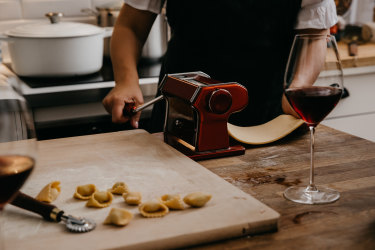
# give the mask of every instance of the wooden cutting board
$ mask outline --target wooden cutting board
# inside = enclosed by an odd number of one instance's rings
[[[93,231],[81,234],[74,234],[67,231],[64,224],[44,221],[40,216],[7,204],[4,212],[3,231],[5,235],[5,245],[10,249],[117,249],[121,248],[140,249],[175,248],[244,235],[268,231],[277,229],[279,214],[251,196],[245,193],[182,154],[152,135],[142,130],[127,131],[44,141],[39,142],[39,157],[36,168],[21,191],[35,197],[44,186],[50,182],[57,180],[61,182],[62,193],[54,203],[57,207],[74,216],[83,216],[94,219],[98,227]],[[85,207],[85,201],[80,201],[73,198],[76,186],[91,183],[96,185],[99,190],[108,190],[116,181],[124,181],[132,191],[142,192],[143,201],[151,200],[166,194],[178,193],[183,196],[191,192],[200,191],[212,194],[212,198],[203,208],[187,208],[181,211],[172,211],[163,218],[145,219],[139,213],[137,207],[126,205],[121,196],[116,196],[110,207],[99,209]],[[112,207],[126,208],[135,214],[133,219],[126,227],[118,227],[102,224]]]

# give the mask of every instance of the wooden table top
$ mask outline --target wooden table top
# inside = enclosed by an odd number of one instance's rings
[[[309,134],[305,129],[301,128],[282,140],[266,146],[248,146],[245,155],[232,157],[199,161],[200,164],[223,178],[227,181],[269,206],[281,214],[277,232],[239,238],[196,247],[193,249],[311,249],[375,249],[375,143],[320,125],[316,128],[315,151],[315,181],[317,186],[324,186],[334,188],[341,192],[341,198],[334,203],[322,205],[305,205],[294,203],[285,199],[282,194],[285,189],[291,185],[307,186],[309,178],[309,166],[310,162],[309,143]]]
[[[351,56],[349,54],[348,44],[342,42],[338,42],[338,48],[343,68],[361,67],[366,66],[374,66],[375,64],[375,44],[373,43],[368,43],[361,45],[358,46],[358,55],[357,57]]]

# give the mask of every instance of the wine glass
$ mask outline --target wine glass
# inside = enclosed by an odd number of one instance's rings
[[[9,87],[7,87],[1,86],[0,89],[0,221],[2,211],[5,205],[10,202],[17,195],[18,191],[24,183],[30,174],[35,164],[37,150],[36,137],[32,115],[23,97],[14,92],[9,91]],[[4,249],[4,241],[1,229],[1,220],[0,222],[0,249]]]
[[[299,203],[308,204],[323,204],[333,202],[339,199],[340,195],[338,191],[329,188],[321,187],[317,187],[314,182],[314,136],[315,128],[334,108],[339,101],[343,91],[343,73],[336,42],[334,36],[329,35],[307,34],[301,34],[295,36],[287,64],[284,82],[284,93],[290,105],[293,109],[309,128],[310,132],[310,148],[311,152],[310,173],[309,185],[306,187],[291,186],[284,191],[284,197],[289,200]]]

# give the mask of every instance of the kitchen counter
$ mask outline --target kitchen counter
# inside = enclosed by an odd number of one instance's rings
[[[309,133],[303,134],[301,130],[273,144],[257,147],[248,147],[245,154],[241,156],[201,161],[199,163],[232,184],[266,204],[280,213],[281,217],[279,221],[278,232],[246,237],[194,248],[195,249],[375,249],[375,143],[320,125],[316,131],[315,160],[316,184],[340,190],[341,198],[334,203],[325,205],[300,205],[284,199],[283,192],[288,186],[294,185],[305,186],[308,182],[310,158],[309,149]]]
[[[163,249],[180,247],[261,232],[275,231],[280,214],[224,180],[174,149],[155,136],[142,129],[132,130],[42,141],[38,141],[38,156],[35,169],[21,190],[34,198],[49,181],[58,180],[61,184],[61,192],[53,204],[72,215],[91,218],[97,223],[94,231],[78,235],[70,233],[60,224],[43,221],[41,217],[11,205],[5,206],[3,228],[8,249],[19,249],[38,250],[48,245],[52,245],[54,250],[79,250],[83,247],[90,250],[115,249]],[[110,205],[101,209],[86,207],[86,202],[72,197],[78,185],[93,183],[98,190],[106,190],[118,181],[125,182],[130,191],[141,192],[142,202],[159,199],[163,194],[179,194],[181,199],[190,193],[199,191],[211,195],[210,200],[202,207],[190,207],[181,200],[184,209],[171,211],[163,218],[142,218],[137,206],[126,205],[121,195],[115,195]],[[122,227],[102,225],[111,208],[125,208],[134,215],[128,226]],[[22,148],[24,142],[18,141],[17,147]],[[6,145],[0,144],[0,150]]]
[[[343,68],[353,68],[369,66],[375,66],[375,44],[373,43],[368,43],[361,45],[358,46],[358,55],[357,57],[351,56],[349,54],[348,44],[342,42],[338,42],[338,48]]]
[[[215,213],[206,213],[223,203],[231,204],[224,194],[234,186],[255,198],[280,214],[278,221],[278,230],[255,234],[251,233],[251,225],[242,229],[243,237],[200,245],[190,248],[198,249],[375,249],[375,143],[320,125],[316,132],[316,184],[337,189],[341,194],[341,198],[332,204],[320,205],[303,205],[294,203],[285,199],[282,194],[286,187],[293,185],[305,186],[308,181],[310,159],[309,148],[309,135],[304,128],[300,128],[285,138],[269,145],[259,146],[247,146],[245,155],[207,160],[198,162],[203,168],[162,144],[152,150],[149,148],[141,153],[140,149],[156,143],[149,135],[137,130],[105,134],[42,141],[40,145],[40,164],[26,184],[24,191],[31,195],[36,194],[45,183],[57,177],[62,180],[62,196],[54,203],[59,207],[64,207],[72,213],[86,213],[90,216],[99,215],[103,218],[107,211],[84,208],[81,203],[71,198],[72,187],[85,178],[101,185],[113,180],[119,173],[115,171],[115,166],[122,166],[118,171],[131,171],[120,178],[128,178],[131,188],[142,183],[138,188],[155,192],[163,192],[172,187],[177,192],[183,185],[187,190],[194,187],[215,193],[213,200],[205,209],[178,211],[159,220],[144,221],[138,216],[126,228],[111,228],[99,224],[96,230],[87,234],[73,235],[66,233],[57,225],[42,221],[38,216],[26,216],[11,206],[6,208],[5,227],[9,229],[6,233],[13,238],[7,244],[21,248],[27,246],[32,249],[41,244],[54,244],[55,249],[62,249],[64,244],[76,249],[80,247],[74,243],[81,239],[81,244],[95,248],[119,248],[114,243],[127,244],[122,238],[128,237],[141,227],[145,226],[143,233],[136,237],[155,237],[151,235],[169,235],[176,231],[184,230],[185,226],[173,228],[172,224],[183,222],[194,231],[185,232],[174,240],[170,238],[145,245],[149,248],[172,246],[184,246],[197,240],[204,242],[234,234],[239,229],[234,227],[225,231],[216,230],[199,238],[196,230],[203,230],[211,225],[196,225],[198,219],[206,220],[206,217],[197,217],[198,213],[211,214],[216,219],[211,222],[213,226],[226,220],[224,216],[217,220],[221,213],[232,215],[242,212],[243,207],[231,210],[219,210]],[[191,223],[184,221],[183,216],[189,216],[196,212],[197,216],[190,216]],[[211,172],[220,177],[222,182],[205,172]],[[243,195],[231,197],[238,203]],[[150,168],[150,172],[141,172],[146,168]],[[252,212],[245,217],[255,217]],[[156,230],[159,222],[162,230]],[[33,230],[25,231],[33,224]],[[18,230],[19,234],[12,234],[13,230]],[[77,174],[81,171],[85,171],[85,175]],[[124,204],[119,200],[116,205]],[[172,174],[173,179],[166,178]],[[23,236],[21,241],[15,239]],[[52,154],[57,150],[60,154]],[[134,180],[131,173],[136,174]],[[265,214],[265,210],[261,210],[261,214]]]

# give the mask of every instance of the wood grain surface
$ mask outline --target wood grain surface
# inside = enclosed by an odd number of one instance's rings
[[[373,43],[368,43],[361,45],[358,46],[358,55],[357,57],[351,56],[349,54],[348,44],[341,42],[338,43],[338,48],[343,68],[359,67],[366,66],[371,66],[375,65],[375,44]]]
[[[91,218],[97,222],[96,230],[82,234],[69,233],[63,224],[43,221],[41,217],[30,212],[9,205],[5,206],[3,228],[8,249],[128,249],[160,249],[182,247],[195,244],[262,232],[276,230],[279,214],[251,196],[245,193],[174,149],[157,138],[143,130],[132,130],[119,132],[41,141],[39,143],[39,154],[36,167],[22,191],[34,198],[44,186],[53,181],[61,181],[61,194],[53,203],[68,214]],[[85,207],[86,201],[74,199],[73,195],[77,186],[92,183],[101,191],[109,189],[118,181],[124,181],[131,191],[141,191],[143,201],[155,200],[165,194],[179,194],[183,197],[192,192],[201,191],[212,195],[212,199],[203,208],[193,208],[186,206],[186,210],[172,211],[163,218],[142,218],[136,206],[127,205],[121,196],[115,196],[110,207],[100,209]],[[135,215],[128,226],[120,227],[102,224],[112,207],[126,208]]]
[[[258,146],[248,146],[245,155],[200,161],[198,163],[240,189],[256,198],[281,214],[276,232],[269,232],[206,244],[195,245],[192,249],[375,249],[375,143],[320,125],[316,131],[316,184],[335,188],[341,192],[341,198],[334,203],[323,205],[302,205],[285,200],[282,194],[286,187],[293,185],[307,186],[310,160],[309,147],[309,135],[306,129],[302,127],[280,141],[268,145]],[[74,143],[70,140],[64,140],[57,146],[51,141],[43,146],[51,150],[58,150],[62,147],[75,146],[80,142],[76,139]],[[171,153],[165,152],[163,145],[153,153],[160,154],[160,157],[170,157]],[[37,224],[46,225],[38,218],[30,216],[27,220]],[[61,155],[59,165],[69,164],[70,160]],[[38,187],[28,186],[27,188],[35,193],[42,186],[41,182]],[[96,137],[91,137],[90,144],[98,143]],[[111,240],[113,229],[104,236]],[[51,155],[44,159],[48,161],[54,158]],[[113,140],[105,139],[110,146]],[[56,229],[57,225],[53,224],[48,227]],[[82,237],[76,235],[75,242]],[[62,228],[57,227],[60,232],[64,232]],[[50,242],[44,238],[43,242]],[[29,242],[24,241],[24,246]],[[80,141],[84,144],[88,141]],[[89,237],[90,233],[83,237]]]
[[[316,184],[337,189],[341,194],[341,198],[334,203],[323,205],[304,205],[285,200],[281,193],[290,185],[307,186],[310,160],[309,147],[309,135],[304,127],[285,138],[273,144],[256,147],[252,146],[247,148],[245,155],[241,156],[201,161],[199,163],[237,187],[255,197],[280,213],[278,232],[263,234],[196,247],[195,249],[375,249],[375,143],[320,125],[316,131],[315,162],[316,170]]]

